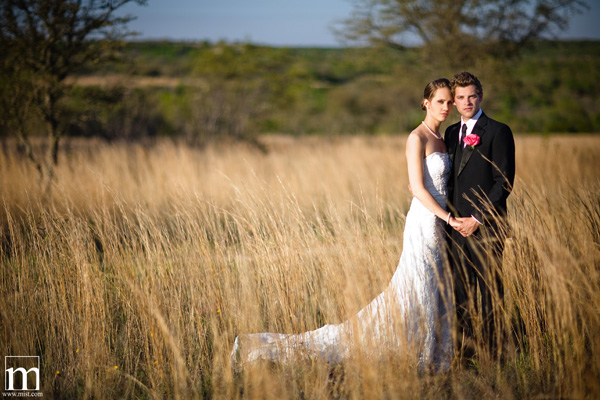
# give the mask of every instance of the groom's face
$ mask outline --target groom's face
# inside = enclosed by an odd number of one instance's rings
[[[469,120],[479,111],[482,98],[483,97],[477,94],[475,85],[471,85],[464,87],[455,87],[454,103],[456,107],[458,112],[460,113],[464,120]]]

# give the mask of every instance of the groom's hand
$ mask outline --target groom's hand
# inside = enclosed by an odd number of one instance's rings
[[[467,237],[473,234],[478,228],[480,224],[475,218],[471,217],[464,217],[462,218],[461,217],[457,218],[461,223],[460,227],[457,230],[462,236]]]

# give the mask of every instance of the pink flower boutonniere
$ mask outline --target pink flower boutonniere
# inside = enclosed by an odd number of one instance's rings
[[[463,141],[465,144],[466,145],[471,146],[472,150],[473,149],[480,143],[480,138],[478,135],[474,134],[470,134],[465,137],[464,137]]]

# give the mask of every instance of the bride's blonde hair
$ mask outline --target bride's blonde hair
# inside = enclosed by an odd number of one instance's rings
[[[428,83],[424,90],[424,94],[423,99],[421,103],[421,109],[426,110],[424,102],[426,100],[431,101],[435,94],[436,90],[444,87],[450,89],[450,81],[445,78],[439,78]]]

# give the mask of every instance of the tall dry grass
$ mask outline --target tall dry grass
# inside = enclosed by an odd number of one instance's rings
[[[267,138],[271,151],[266,155],[242,146],[196,150],[165,142],[152,148],[85,142],[73,145],[63,156],[51,198],[41,198],[34,169],[14,153],[0,154],[0,186],[2,203],[0,340],[3,355],[40,355],[44,396],[60,398],[528,398],[589,398],[600,396],[600,184],[599,167],[600,137],[583,137],[517,137],[517,180],[509,204],[513,236],[506,247],[503,272],[506,293],[502,317],[509,322],[507,350],[499,360],[479,356],[467,363],[456,362],[449,375],[419,376],[410,359],[367,360],[358,356],[341,367],[303,361],[291,366],[260,365],[235,375],[230,368],[229,353],[236,334],[261,331],[298,332],[341,321],[357,311],[387,286],[402,251],[402,231],[409,200],[404,153],[405,137],[349,138]]]

